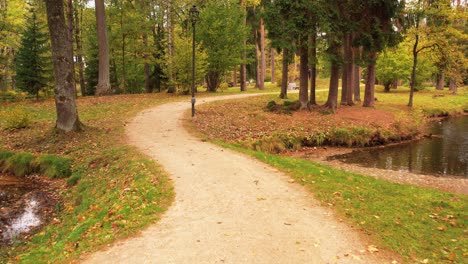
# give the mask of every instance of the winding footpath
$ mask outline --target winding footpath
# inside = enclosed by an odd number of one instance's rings
[[[142,112],[127,126],[127,134],[130,142],[163,166],[170,175],[175,187],[176,198],[173,204],[159,221],[136,236],[116,243],[103,251],[88,256],[83,263],[252,263],[391,263],[391,259],[384,260],[381,253],[370,253],[367,249],[369,244],[364,241],[359,233],[339,221],[329,209],[320,206],[310,193],[298,184],[289,182],[290,178],[276,170],[245,155],[210,144],[192,136],[182,126],[183,113],[191,106],[187,101],[162,105]],[[251,93],[233,96],[214,97],[198,100],[202,102],[251,96]]]

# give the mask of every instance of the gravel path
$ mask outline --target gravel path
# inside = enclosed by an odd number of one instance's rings
[[[290,182],[287,176],[268,166],[244,155],[202,141],[187,133],[182,125],[183,113],[191,106],[187,101],[162,105],[142,112],[127,126],[127,132],[130,142],[163,166],[170,175],[175,187],[176,197],[174,203],[159,222],[151,226],[135,237],[117,243],[103,251],[91,255],[83,262],[88,263],[391,263],[391,260],[383,260],[383,253],[371,253],[367,251],[369,244],[354,230],[337,220],[329,209],[318,206],[318,202],[302,186]],[[201,103],[216,100],[252,96],[245,94],[235,96],[200,99]]]

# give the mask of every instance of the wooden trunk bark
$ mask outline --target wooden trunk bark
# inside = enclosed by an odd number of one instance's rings
[[[373,53],[369,54],[369,63],[367,67],[367,75],[365,87],[364,101],[363,106],[366,107],[374,107],[375,103],[374,88],[375,90],[375,77],[376,61],[377,55],[374,51]]]
[[[282,60],[282,70],[281,85],[281,89],[280,98],[282,99],[286,99],[287,97],[288,79],[289,59],[289,52],[287,49],[283,49],[282,52],[283,53]]]
[[[449,89],[452,93],[453,94],[457,94],[457,83],[456,79],[452,78],[451,77],[449,85]]]
[[[301,41],[301,46],[299,51],[300,53],[300,63],[299,67],[300,69],[299,78],[300,80],[299,93],[300,109],[304,109],[308,108],[308,57],[309,57],[306,43],[306,39]]]
[[[208,72],[206,80],[207,80],[207,85],[208,89],[206,89],[210,92],[216,92],[218,87],[219,87],[221,80],[220,76],[221,77],[219,72]]]
[[[418,60],[418,49],[419,39],[419,35],[416,35],[415,40],[415,44],[414,42],[412,53],[413,57],[413,61],[411,77],[410,84],[410,93],[408,105],[410,107],[414,106],[413,105],[413,100],[416,82],[416,72]]]
[[[74,38],[76,46],[76,54],[78,70],[81,95],[84,96],[88,95],[86,91],[85,81],[84,76],[84,67],[82,46],[80,29],[82,20],[82,11],[80,12],[77,7],[78,6],[77,4],[74,10],[74,16],[75,22],[74,33],[75,37]]]
[[[259,78],[260,77],[259,83],[259,87],[260,91],[265,89],[265,84],[264,86],[265,81],[266,69],[266,62],[265,43],[265,30],[264,23],[263,19],[260,19],[260,68]]]
[[[145,52],[144,56],[143,57],[145,62],[144,63],[145,84],[145,92],[148,93],[152,93],[151,81],[150,76],[150,66],[148,62],[149,58],[147,53]],[[143,43],[146,49],[148,46],[148,37],[146,33],[143,33],[142,40],[143,38]]]
[[[436,84],[436,89],[439,90],[443,90],[444,86],[445,78],[445,76],[443,72],[441,72],[437,74],[436,79],[437,77]]]
[[[99,70],[98,83],[95,94],[99,96],[111,94],[110,79],[110,70],[109,49],[107,27],[105,12],[104,0],[95,0],[96,21],[97,25],[98,43]]]
[[[353,77],[354,86],[353,84],[354,90],[354,101],[357,102],[361,102],[360,89],[361,70],[361,69],[358,65],[354,65],[354,79]]]
[[[276,71],[275,66],[275,49],[271,48],[270,55],[271,53],[271,83],[275,83],[276,82],[275,71]]]
[[[310,93],[309,104],[312,105],[316,105],[316,90],[317,68],[317,49],[316,45],[317,41],[317,35],[315,31],[311,34],[310,39],[310,59],[309,63],[311,64],[310,75]]]
[[[66,132],[77,131],[81,129],[81,124],[79,120],[76,104],[76,92],[74,76],[73,57],[73,43],[68,36],[69,32],[66,26],[64,14],[64,5],[62,0],[45,0],[49,30],[50,34],[52,51],[52,56],[54,68],[54,77],[55,81],[54,90],[56,110],[57,114],[56,127],[60,132]]]
[[[346,105],[350,106],[354,105],[353,98],[354,91],[353,87],[354,81],[354,63],[355,57],[352,46],[353,38],[353,34],[347,34],[346,41],[347,43],[345,52],[346,66],[346,70],[348,74],[346,81],[348,89],[346,91]]]
[[[331,72],[328,97],[326,104],[324,105],[329,108],[334,112],[335,112],[337,108],[338,91],[340,72],[340,68],[338,63],[336,62],[332,62],[331,67]]]

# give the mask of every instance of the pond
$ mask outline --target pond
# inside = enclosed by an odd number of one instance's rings
[[[53,212],[53,207],[56,199],[52,197],[48,191],[40,190],[46,186],[35,179],[19,178],[4,174],[0,174],[0,245],[6,243],[10,243],[38,229]]]
[[[456,176],[468,178],[468,116],[464,116],[459,118],[454,118],[434,124],[431,129],[432,136],[416,141],[396,145],[359,150],[346,154],[329,157],[328,160],[339,160],[346,163],[358,164],[363,166],[368,167],[400,171],[408,171],[413,173],[434,175],[437,176]]]

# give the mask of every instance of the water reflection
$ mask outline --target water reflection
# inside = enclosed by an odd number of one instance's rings
[[[379,168],[393,170],[400,170],[423,174],[432,174],[440,176],[459,176],[468,177],[468,116],[464,116],[435,124],[432,128],[433,137],[414,142],[380,148],[375,148],[363,151],[355,151],[348,154],[331,157],[330,159],[337,159],[349,163],[354,163],[369,167]]]

